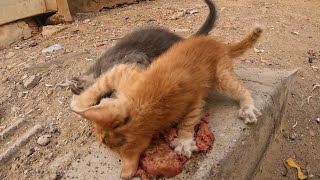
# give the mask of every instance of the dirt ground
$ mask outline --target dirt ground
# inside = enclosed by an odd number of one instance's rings
[[[0,179],[55,179],[63,176],[63,167],[52,165],[55,158],[68,153],[74,159],[85,153],[89,143],[95,140],[89,123],[73,114],[67,109],[70,101],[71,93],[60,82],[83,73],[86,69],[104,50],[112,45],[125,34],[139,27],[152,26],[159,26],[167,28],[185,37],[195,32],[207,16],[208,10],[206,6],[202,1],[186,0],[158,0],[154,1],[145,1],[128,6],[123,6],[113,9],[105,9],[97,13],[83,13],[78,15],[73,23],[61,25],[67,29],[48,37],[40,34],[30,39],[16,43],[5,49],[0,51],[0,72],[1,76],[0,97],[0,132],[20,117],[25,117],[28,122],[21,127],[19,131],[5,141],[0,141],[1,152],[13,143],[15,139],[36,124],[44,125],[44,130],[40,135],[51,134],[50,143],[45,146],[38,146],[36,136],[11,160],[5,165],[0,166]],[[252,50],[237,62],[253,67],[268,67],[272,69],[292,69],[301,68],[289,100],[287,114],[262,162],[262,166],[254,179],[298,179],[295,170],[284,166],[284,162],[291,156],[312,179],[320,179],[320,123],[315,120],[320,117],[320,88],[313,89],[314,85],[320,82],[320,46],[319,42],[320,32],[320,22],[319,13],[320,1],[316,0],[271,0],[267,1],[257,0],[216,0],[219,17],[217,25],[210,35],[215,35],[228,42],[238,40],[251,29],[256,22],[263,24],[266,28],[265,34],[256,48],[265,51],[258,53]],[[35,88],[25,89],[22,83],[32,75],[37,75],[42,78]],[[57,43],[64,48],[52,53],[42,53],[41,50]],[[187,14],[181,17],[171,18],[184,10],[195,9],[200,12],[193,14]],[[314,51],[313,63],[309,62],[309,51]]]

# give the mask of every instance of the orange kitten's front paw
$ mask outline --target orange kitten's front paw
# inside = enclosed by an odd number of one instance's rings
[[[247,124],[252,123],[256,123],[257,121],[257,117],[261,116],[262,114],[254,105],[250,105],[248,106],[244,106],[239,110],[239,114],[240,118],[244,119],[245,123]]]
[[[121,170],[120,177],[123,179],[131,179],[136,173],[138,166],[139,165],[135,165],[138,163],[128,163],[130,164],[125,164],[123,165]]]
[[[197,147],[195,142],[193,138],[183,139],[181,139],[177,138],[173,140],[170,145],[174,148],[174,150],[177,154],[186,156],[186,157],[190,158],[192,154],[192,152],[197,151],[198,151],[198,147]]]

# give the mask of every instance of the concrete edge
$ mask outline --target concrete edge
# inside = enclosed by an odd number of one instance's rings
[[[212,179],[231,179],[244,180],[253,179],[260,166],[262,160],[267,150],[273,139],[275,132],[279,128],[287,107],[287,102],[292,89],[293,82],[296,75],[299,69],[296,69],[288,72],[288,78],[279,83],[273,96],[271,96],[270,101],[266,102],[266,106],[263,109],[263,115],[260,119],[258,123],[253,127],[248,135],[243,137],[242,141],[239,142],[234,149],[235,149],[221,164],[216,175],[212,170],[210,175],[208,176]]]

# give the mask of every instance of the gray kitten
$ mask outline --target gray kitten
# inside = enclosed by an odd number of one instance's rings
[[[154,60],[167,50],[174,44],[183,39],[183,38],[165,29],[157,28],[147,28],[143,29],[137,30],[125,36],[120,40],[112,47],[107,50],[87,71],[82,78],[73,78],[74,84],[71,85],[71,89],[72,93],[78,95],[98,77],[104,72],[113,67],[114,65],[126,63],[134,63],[145,67],[152,63],[153,59]],[[202,35],[207,35],[213,29],[215,22],[217,18],[216,9],[215,5],[212,0],[204,0],[207,5],[209,9],[209,14],[206,20],[199,30],[193,36]],[[111,92],[107,97],[112,94]]]

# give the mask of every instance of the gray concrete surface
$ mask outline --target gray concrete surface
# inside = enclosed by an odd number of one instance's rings
[[[243,180],[252,179],[269,144],[277,127],[278,127],[285,112],[288,98],[296,71],[272,71],[268,69],[246,68],[241,68],[237,72],[251,91],[256,102],[257,107],[262,110],[263,116],[259,120],[257,124],[246,126],[243,121],[238,118],[238,107],[237,103],[220,95],[213,95],[208,98],[207,110],[210,114],[210,125],[215,137],[215,141],[212,149],[207,154],[195,154],[187,163],[182,173],[174,178],[178,180],[187,179],[193,179],[197,180],[208,179],[232,179]],[[64,179],[83,179],[112,180],[119,179],[120,165],[119,158],[109,150],[93,142],[89,154],[72,163],[70,167],[64,175]]]

